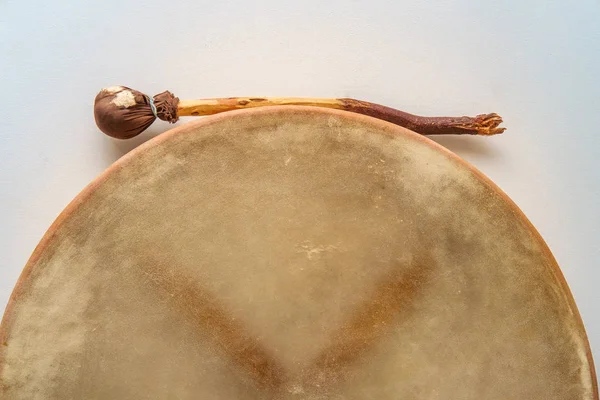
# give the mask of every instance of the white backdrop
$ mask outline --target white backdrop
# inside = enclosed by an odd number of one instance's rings
[[[426,115],[468,115],[496,111],[505,118],[506,134],[490,138],[456,137],[435,139],[489,175],[524,211],[548,243],[561,266],[583,316],[596,360],[600,361],[600,178],[600,4],[597,0],[554,0],[504,1],[458,0],[436,1],[401,0],[381,1],[164,1],[24,1],[0,0],[0,305],[3,309],[24,264],[47,228],[68,202],[101,171],[129,150],[167,128],[166,123],[156,123],[149,134],[122,143],[99,134],[91,112],[94,97],[101,87],[122,84],[153,94],[168,88],[181,98],[229,96],[292,96],[355,97]]]

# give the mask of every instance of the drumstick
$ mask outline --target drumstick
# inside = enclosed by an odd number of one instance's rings
[[[498,126],[504,121],[499,115],[494,113],[478,115],[474,117],[423,117],[381,105],[349,98],[312,98],[290,97],[239,97],[186,100],[181,100],[168,91],[163,92],[152,97],[124,86],[113,86],[101,90],[96,97],[94,105],[94,116],[99,129],[109,136],[119,139],[127,139],[138,135],[150,126],[157,118],[172,123],[176,122],[181,116],[205,116],[233,110],[267,106],[295,105],[333,108],[370,116],[390,122],[424,135],[468,134],[488,136],[502,133],[506,129]]]

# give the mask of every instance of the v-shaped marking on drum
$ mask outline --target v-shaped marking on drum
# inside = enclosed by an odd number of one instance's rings
[[[348,320],[330,335],[335,341],[332,345],[324,349],[315,359],[309,369],[302,374],[300,385],[306,390],[321,388],[340,381],[344,379],[344,370],[352,365],[390,331],[392,322],[399,317],[407,318],[413,301],[419,290],[428,279],[431,271],[431,264],[414,263],[405,268],[397,268],[375,287],[370,298],[361,305]]]
[[[172,304],[176,306],[179,311],[184,311],[192,321],[198,324],[199,328],[209,333],[218,346],[255,380],[260,387],[274,388],[280,386],[284,381],[285,372],[283,367],[264,350],[256,339],[244,329],[243,325],[233,319],[216,300],[213,295],[204,290],[182,274],[170,270],[166,272],[149,275],[149,281],[168,294]]]
[[[340,327],[330,336],[336,340],[334,344],[324,349],[314,360],[310,367],[297,376],[291,376],[279,362],[238,322],[232,319],[212,295],[182,275],[171,273],[153,275],[150,281],[166,292],[172,294],[171,298],[178,309],[186,312],[199,326],[202,330],[207,331],[223,351],[253,378],[260,387],[273,390],[286,390],[292,386],[308,392],[326,390],[327,386],[344,381],[344,371],[382,338],[389,331],[391,322],[400,314],[406,317],[419,290],[430,277],[431,263],[413,263],[405,268],[397,268],[375,287],[370,298]]]

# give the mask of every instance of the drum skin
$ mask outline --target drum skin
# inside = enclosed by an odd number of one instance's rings
[[[339,111],[304,107],[273,107],[232,112],[199,120],[176,128],[144,144],[112,165],[74,200],[51,227],[31,257],[13,293],[0,328],[0,378],[2,399],[389,399],[598,400],[595,374],[586,335],[572,296],[555,261],[543,240],[517,207],[491,181],[448,150],[408,130],[372,118]]]

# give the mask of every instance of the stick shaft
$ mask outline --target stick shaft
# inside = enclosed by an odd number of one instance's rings
[[[256,107],[290,105],[313,106],[338,109],[370,116],[387,121],[425,135],[455,134],[492,135],[502,133],[505,129],[497,127],[503,120],[496,114],[485,114],[474,117],[423,117],[373,103],[346,98],[311,98],[289,97],[231,97],[229,98],[220,98],[193,100],[181,100],[178,105],[178,116],[204,116],[229,111]]]
[[[290,97],[272,97],[268,98],[250,97],[233,97],[229,98],[219,98],[192,100],[180,100],[178,107],[178,116],[195,116],[210,115],[233,110],[267,106],[295,105],[324,107],[328,108],[343,109],[343,104],[338,99],[330,98],[312,98]]]

